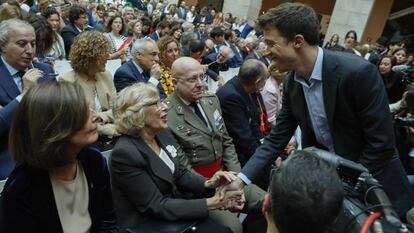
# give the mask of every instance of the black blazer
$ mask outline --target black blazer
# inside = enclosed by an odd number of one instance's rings
[[[250,157],[260,145],[260,141],[264,136],[260,131],[259,124],[260,126],[260,121],[255,102],[250,95],[243,88],[238,77],[236,76],[230,80],[218,91],[217,95],[219,99],[225,124],[229,134],[233,139],[234,144],[241,163],[245,164]]]
[[[143,76],[139,71],[133,62],[133,60],[130,60],[122,65],[121,67],[117,69],[114,75],[114,81],[115,87],[117,92],[119,92],[126,87],[130,86],[131,85],[136,82],[148,82],[149,76],[148,78]],[[162,88],[160,82],[157,86],[161,99],[162,99],[166,98],[166,94],[164,90]]]
[[[48,172],[44,170],[31,168],[24,166],[17,166],[8,179],[2,193],[2,203],[5,229],[5,233],[26,232],[53,233],[63,232],[54,197],[53,191]],[[118,228],[116,224],[116,216],[113,206],[109,174],[105,159],[97,150],[90,148],[86,148],[77,156],[82,165],[87,179],[89,191],[89,212],[92,222],[90,233],[104,232],[111,233],[118,232]]]
[[[170,221],[195,219],[208,218],[208,211],[205,196],[213,194],[204,188],[205,178],[190,171],[178,162],[178,153],[182,153],[169,131],[163,131],[157,134],[156,139],[159,144],[172,160],[175,166],[175,171],[173,175],[166,164],[153,151],[142,139],[124,135],[120,137],[114,148],[110,158],[110,169],[112,181],[112,188],[114,196],[114,201],[118,217],[120,227],[125,228],[137,225],[149,218],[159,218]]]
[[[395,153],[393,129],[386,92],[380,75],[376,67],[358,56],[324,50],[322,73],[324,106],[336,154],[353,161],[361,163],[368,168],[384,187],[391,200],[401,215],[414,206],[414,199],[400,162]],[[282,108],[276,122],[276,126],[272,130],[270,134],[265,140],[264,145],[258,148],[253,156],[243,168],[241,172],[252,180],[263,167],[274,162],[277,155],[281,154],[299,124],[302,131],[302,147],[318,145],[310,122],[310,118],[301,84],[294,81],[294,75],[292,71],[284,80],[284,90]]]

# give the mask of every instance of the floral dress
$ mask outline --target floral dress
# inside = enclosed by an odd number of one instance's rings
[[[161,68],[161,76],[160,81],[161,85],[167,96],[169,96],[173,93],[174,89],[172,77],[172,70],[168,67],[164,65],[162,65]]]

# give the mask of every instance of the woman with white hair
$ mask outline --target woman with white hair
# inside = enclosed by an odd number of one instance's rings
[[[221,208],[226,208],[229,200],[240,195],[240,191],[229,192],[220,200],[218,193],[214,194],[214,189],[222,184],[230,182],[236,178],[234,174],[229,172],[219,171],[209,180],[195,173],[179,163],[178,159],[183,152],[167,129],[167,106],[161,102],[158,92],[154,85],[146,83],[137,83],[121,91],[115,103],[114,112],[116,119],[115,123],[118,130],[122,135],[114,147],[110,160],[110,166],[114,199],[120,227],[124,229],[136,226],[141,231],[150,224],[157,225],[162,228],[172,224],[188,221],[193,222],[198,232],[230,232],[227,228],[212,221],[209,217],[209,211],[217,210]]]

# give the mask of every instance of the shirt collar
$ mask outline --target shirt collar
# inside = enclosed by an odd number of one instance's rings
[[[2,62],[6,65],[5,66],[9,72],[11,76],[14,76],[19,70],[16,69],[6,62],[4,58],[3,57],[2,55],[1,58]]]
[[[143,74],[143,70],[135,61],[134,59],[133,62],[133,63],[138,70],[140,74]]]
[[[317,80],[322,81],[322,74],[323,56],[323,50],[319,47],[318,46],[318,51],[317,58],[312,71],[311,75],[309,79],[310,83],[313,80]],[[294,76],[294,80],[302,84],[304,83],[304,78],[300,76],[295,72]]]

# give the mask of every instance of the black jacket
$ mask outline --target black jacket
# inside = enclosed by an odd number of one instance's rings
[[[17,166],[8,179],[2,193],[1,201],[4,219],[5,231],[7,233],[25,232],[54,233],[63,233],[62,225],[60,221],[48,172],[44,170],[31,168],[24,166]],[[102,232],[111,233],[118,232],[115,212],[113,206],[109,174],[105,158],[96,150],[91,148],[86,148],[77,156],[83,167],[88,184],[89,192],[89,212],[92,223],[90,231],[92,233]]]

